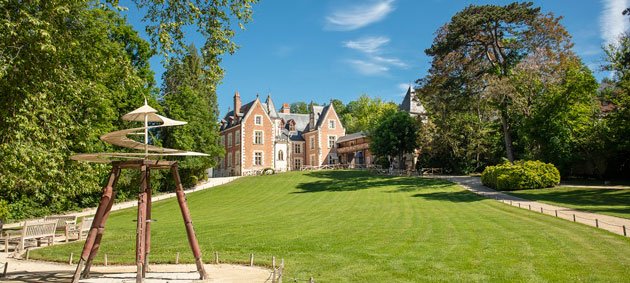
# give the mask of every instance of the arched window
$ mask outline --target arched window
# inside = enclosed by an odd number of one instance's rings
[[[279,161],[283,161],[284,159],[284,155],[282,150],[281,149],[278,153],[278,159]]]

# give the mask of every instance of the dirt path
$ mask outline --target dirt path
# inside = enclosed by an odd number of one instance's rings
[[[456,183],[477,194],[514,206],[561,218],[567,220],[577,222],[607,230],[614,233],[626,236],[630,236],[630,219],[621,218],[617,217],[581,211],[559,206],[547,204],[520,198],[503,193],[484,186],[481,182],[479,177],[461,176],[432,176],[435,178],[441,178]]]
[[[0,263],[8,262],[7,277],[0,280],[10,282],[70,282],[76,266],[74,265],[8,258],[6,253],[1,253],[0,258]],[[202,282],[271,282],[271,271],[260,267],[253,267],[223,264],[215,265],[206,264],[205,268],[210,278]],[[194,264],[186,264],[174,265],[151,265],[145,282],[199,282],[199,277]],[[81,282],[135,282],[136,266],[93,266],[92,278],[79,281]]]

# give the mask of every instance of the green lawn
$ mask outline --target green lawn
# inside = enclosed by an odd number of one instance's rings
[[[630,189],[602,189],[569,187],[559,187],[555,188],[532,190],[524,190],[509,192],[509,194],[526,199],[538,201],[545,203],[567,207],[575,209],[621,217],[630,219]]]
[[[268,263],[272,255],[286,259],[285,282],[292,282],[291,278],[306,279],[312,276],[319,282],[393,282],[546,281],[628,282],[630,277],[630,239],[591,227],[524,210],[480,197],[444,181],[416,178],[373,176],[366,172],[346,171],[321,171],[317,172],[295,172],[270,176],[246,177],[220,187],[191,194],[188,198],[196,230],[207,262],[212,258],[212,251],[219,251],[222,260],[238,263],[247,262],[249,253],[256,253],[257,264]],[[153,262],[174,262],[176,251],[182,251],[182,259],[192,263],[192,255],[188,250],[184,228],[175,199],[154,203],[153,245],[151,258]],[[108,253],[109,261],[131,263],[134,256],[135,210],[124,210],[111,215],[98,259],[102,261],[102,252]],[[49,259],[66,262],[70,252],[80,253],[82,242],[31,251],[31,258]]]

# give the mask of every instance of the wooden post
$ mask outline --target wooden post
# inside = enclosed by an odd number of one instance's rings
[[[518,207],[521,208],[521,203],[518,203]]]
[[[275,256],[272,256],[272,266],[274,270],[276,266],[276,261]]]
[[[626,227],[625,225],[621,226],[623,227],[623,235],[626,236],[627,236]]]
[[[145,233],[146,231],[145,224],[146,226],[147,192],[147,175],[146,173],[148,169],[146,165],[141,165],[141,184],[140,191],[138,195],[137,221],[136,238],[136,261],[135,261],[137,268],[136,282],[142,282],[145,274],[144,262],[146,243]]]
[[[88,278],[91,265],[90,257],[94,257],[98,250],[104,229],[104,226],[114,201],[115,196],[113,189],[117,182],[120,174],[120,168],[118,165],[114,164],[111,171],[107,185],[103,189],[102,196],[95,214],[92,225],[88,234],[79,260],[72,281],[74,283],[79,282],[84,263],[85,263],[85,270],[83,270],[83,277]]]
[[[73,259],[73,254],[71,251],[69,258],[69,265],[72,265]]]
[[[26,251],[25,259],[28,260],[29,260],[30,254],[30,248],[27,248]]]
[[[595,219],[595,223],[597,228],[599,228],[598,219]]]
[[[145,191],[147,200],[146,207],[145,231],[144,234],[145,238],[144,249],[144,257],[143,272],[142,277],[145,278],[147,270],[148,270],[151,239],[151,208],[152,196],[150,176],[150,169],[148,166],[146,169],[146,182]]]
[[[171,167],[171,171],[176,185],[176,194],[182,215],[186,228],[189,244],[195,258],[197,269],[200,275],[200,279],[203,280],[208,278],[208,276],[203,265],[201,257],[202,256],[192,223],[192,221],[189,210],[187,205],[186,200],[178,170],[178,163],[174,163]]]
[[[512,205],[512,200],[510,200],[510,205]]]
[[[543,208],[541,206],[540,211],[542,213],[544,213]]]
[[[558,217],[558,212],[559,211],[555,210],[555,217]]]
[[[179,264],[180,252],[177,252],[176,255],[175,264]]]
[[[3,272],[2,277],[6,277],[6,275],[8,267],[8,262],[5,262],[4,264],[4,268]]]
[[[531,210],[531,204],[529,204],[528,207],[529,210]]]
[[[219,255],[218,251],[215,251],[214,254],[214,260],[215,264],[219,264]]]
[[[573,216],[573,221],[576,222],[576,217],[574,213]]]
[[[252,254],[254,253],[250,254],[250,266],[253,267],[254,265],[254,254]]]
[[[107,254],[104,254],[104,266],[108,266],[108,258]]]
[[[284,259],[281,259],[280,267],[279,272],[278,280],[277,281],[278,283],[282,283],[283,277],[284,261]]]
[[[313,277],[311,277],[310,276],[309,283],[315,283],[315,281]]]

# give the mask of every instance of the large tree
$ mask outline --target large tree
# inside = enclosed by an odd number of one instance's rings
[[[202,59],[195,47],[191,44],[186,55],[180,60],[172,60],[163,76],[163,86],[162,90],[163,98],[162,103],[166,116],[178,120],[183,120],[189,123],[183,127],[165,128],[162,133],[163,145],[170,148],[177,148],[202,152],[210,155],[210,157],[194,157],[184,158],[181,162],[182,180],[186,186],[194,185],[200,180],[207,178],[206,169],[216,165],[216,157],[223,155],[223,150],[219,143],[219,133],[218,124],[213,122],[217,120],[218,115],[216,94],[213,89],[216,82],[205,75]]]
[[[385,157],[396,156],[399,162],[399,168],[404,168],[403,155],[414,151],[418,145],[418,121],[411,117],[407,112],[399,111],[387,117],[379,123],[373,131],[369,135],[371,139],[370,145],[370,149],[375,155]]]
[[[467,96],[481,93],[488,85],[503,86],[505,81],[513,76],[513,70],[525,56],[533,52],[561,53],[571,48],[570,36],[559,23],[560,18],[555,17],[551,14],[544,14],[530,2],[509,4],[505,6],[491,5],[472,5],[457,13],[448,24],[439,29],[431,47],[425,51],[433,60],[430,74],[436,77],[442,77],[447,85],[459,85]],[[514,160],[513,132],[509,108],[513,102],[515,94],[509,87],[492,92],[487,92],[478,98],[490,100],[500,117],[506,155],[510,162]]]
[[[69,160],[69,156],[74,153],[103,151],[111,148],[100,142],[98,137],[107,132],[124,127],[120,119],[120,113],[126,113],[141,104],[144,97],[152,99],[153,73],[149,70],[148,60],[152,53],[149,47],[117,12],[104,8],[95,8],[89,3],[81,1],[62,2],[58,1],[3,1],[0,5],[0,27],[0,167],[0,202],[8,203],[9,218],[19,219],[91,205],[95,202],[101,179],[107,169],[101,165],[92,165]],[[124,177],[120,183],[129,185]]]
[[[371,98],[365,94],[363,94],[356,100],[350,102],[346,105],[345,112],[341,117],[347,132],[351,133],[363,131],[368,133],[374,130],[374,129],[384,118],[389,116],[398,110],[398,106],[394,103],[390,102],[386,102],[379,98]]]

